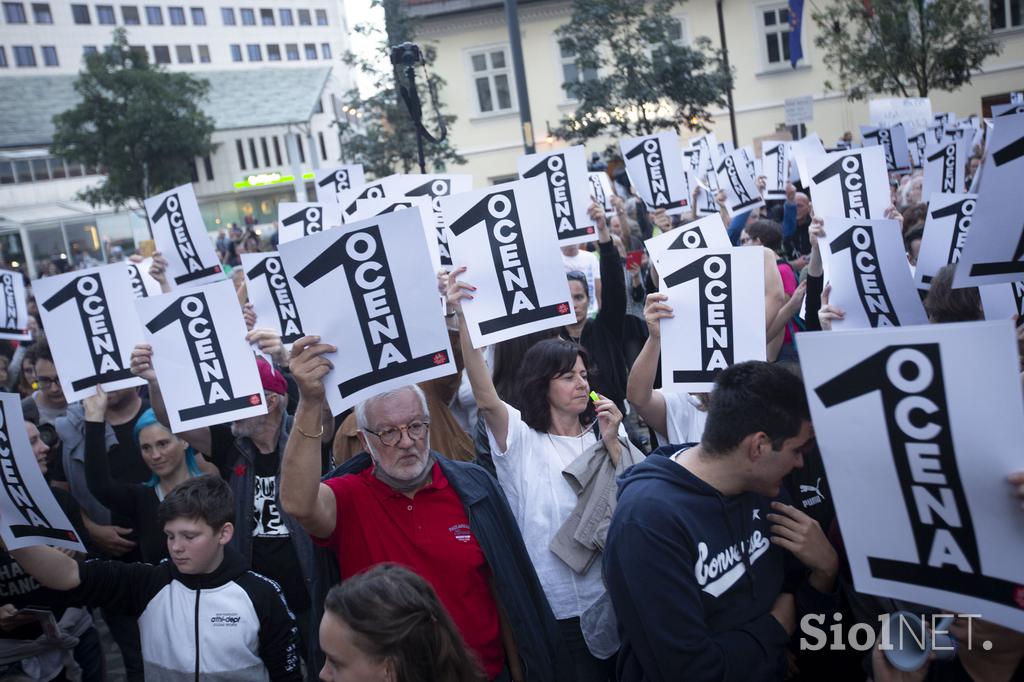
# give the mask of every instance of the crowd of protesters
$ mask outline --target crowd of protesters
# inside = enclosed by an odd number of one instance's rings
[[[784,200],[734,216],[717,197],[732,243],[764,252],[767,362],[742,362],[721,372],[711,393],[685,394],[660,389],[661,321],[673,316],[642,242],[697,218],[647,212],[620,173],[612,212],[591,205],[597,242],[562,248],[575,322],[482,349],[472,347],[461,305],[474,294],[473,275],[460,265],[437,275],[459,374],[379,394],[336,418],[328,410],[323,382],[335,347],[317,336],[301,337],[287,354],[279,336],[256,319],[241,277],[234,277],[251,341],[272,360],[257,359],[268,414],[183,433],[172,434],[154,367],[161,359],[145,344],[133,349],[130,369],[147,384],[68,403],[30,293],[32,343],[10,343],[0,358],[0,384],[22,395],[26,429],[41,469],[95,561],[43,546],[0,552],[0,679],[106,679],[104,648],[93,619],[102,616],[122,657],[128,679],[469,681],[814,680],[1024,680],[1024,634],[976,619],[992,649],[964,646],[954,661],[935,661],[916,673],[897,672],[878,651],[804,651],[799,645],[801,616],[813,613],[877,627],[880,615],[906,607],[925,614],[942,605],[908,605],[855,591],[799,371],[799,332],[827,329],[844,313],[829,303],[819,242],[830,226],[816,215],[808,191],[789,185]],[[920,173],[892,177],[892,205],[885,214],[901,224],[909,266],[914,267],[925,221]],[[953,289],[951,265],[936,275],[924,304],[932,323],[983,319],[977,289]],[[240,274],[238,254],[269,248],[277,241],[233,226],[215,240],[220,258]],[[150,273],[166,291],[165,260],[156,253]],[[1012,476],[1005,493],[1024,499],[1024,474]],[[36,612],[47,609],[56,623],[55,638]],[[964,639],[967,625],[955,621],[952,635]]]

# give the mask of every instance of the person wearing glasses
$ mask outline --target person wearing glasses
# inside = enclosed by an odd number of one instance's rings
[[[31,412],[33,408],[38,412],[40,423],[53,424],[60,417],[64,416],[67,411],[68,403],[64,394],[50,348],[45,338],[41,338],[31,346],[27,352],[27,359],[32,366],[38,388],[22,402],[27,412]]]
[[[351,458],[320,481],[318,429],[325,396],[323,381],[332,364],[323,355],[337,350],[316,336],[306,336],[294,342],[289,366],[299,390],[295,426],[285,448],[281,479],[281,502],[284,512],[299,522],[318,544],[335,553],[342,582],[380,563],[395,562],[414,571],[430,583],[489,679],[549,681],[571,679],[569,671],[556,662],[566,659],[554,619],[510,509],[494,478],[478,465],[452,460],[430,448],[431,418],[424,392],[415,384],[375,394],[355,407],[358,437],[365,451]]]

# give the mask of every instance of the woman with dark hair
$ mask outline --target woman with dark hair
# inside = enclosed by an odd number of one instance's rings
[[[472,298],[473,286],[457,279],[467,268],[456,267],[449,278],[448,301],[458,316],[464,362],[480,416],[484,421],[498,479],[508,499],[540,581],[572,655],[578,681],[610,680],[614,670],[612,658],[618,644],[597,641],[605,632],[586,631],[581,627],[581,617],[593,607],[599,610],[606,594],[601,572],[600,549],[603,545],[602,523],[614,507],[615,474],[643,456],[631,446],[621,426],[622,414],[612,400],[600,395],[592,402],[588,373],[590,358],[582,345],[560,338],[542,340],[530,347],[522,358],[513,401],[501,400],[480,350],[472,347],[462,309],[462,299]]]
[[[467,650],[464,641],[429,583],[412,571],[394,564],[380,564],[333,587],[326,597],[319,635],[321,649],[327,658],[319,678],[331,682],[484,682],[486,677],[477,661]]]

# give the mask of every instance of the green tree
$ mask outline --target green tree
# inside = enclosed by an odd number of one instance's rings
[[[560,138],[579,143],[608,133],[614,136],[645,135],[665,128],[705,130],[711,106],[724,106],[732,75],[724,68],[721,52],[705,36],[697,39],[693,47],[682,44],[681,26],[671,15],[674,8],[682,4],[682,0],[574,0],[572,19],[557,30],[560,46],[565,54],[575,54],[580,81],[566,85],[567,93],[579,102],[575,112],[563,118],[556,134]]]
[[[390,46],[415,40],[415,21],[404,12],[402,0],[373,0],[372,6],[384,8],[385,28],[369,23],[358,24],[353,30],[378,41],[373,55],[365,57],[349,52],[343,57],[346,64],[368,77],[374,89],[373,94],[363,98],[356,87],[347,93],[345,99],[346,119],[338,122],[343,157],[348,161],[361,162],[368,173],[380,178],[392,173],[419,172],[416,132],[396,83],[396,72],[390,61]],[[424,67],[417,67],[417,87],[423,107],[423,125],[436,135],[438,124],[431,102],[431,90],[436,95],[444,85],[444,80],[429,70],[437,54],[433,46],[423,45],[421,50],[429,75],[424,78]],[[436,144],[425,141],[425,158],[428,171],[442,172],[451,164],[461,164],[466,162],[447,141]],[[456,119],[442,112],[441,116],[446,126],[450,126]]]
[[[172,73],[150,63],[144,51],[130,48],[125,30],[117,28],[109,48],[86,57],[86,65],[73,86],[82,98],[77,106],[54,117],[55,132],[52,145],[53,153],[73,161],[100,168],[106,177],[102,183],[79,193],[79,197],[93,205],[107,204],[118,208],[189,181],[193,159],[210,153],[214,123],[200,108],[199,103],[207,94],[209,83],[184,73]]]
[[[927,97],[932,90],[953,91],[971,82],[971,72],[979,68],[985,59],[1000,52],[1001,46],[993,39],[984,3],[964,0],[835,0],[822,9],[816,8],[811,15],[820,29],[814,44],[824,51],[824,63],[838,78],[838,87],[827,81],[826,88],[844,90],[851,99],[863,99],[873,94],[892,94],[904,97]]]

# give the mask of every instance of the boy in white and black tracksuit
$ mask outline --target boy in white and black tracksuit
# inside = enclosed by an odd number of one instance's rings
[[[222,480],[203,475],[186,481],[173,490],[162,502],[158,513],[168,536],[169,559],[158,565],[121,563],[114,561],[91,561],[80,564],[50,547],[29,547],[10,552],[22,567],[44,585],[59,592],[53,599],[66,603],[94,606],[112,605],[138,617],[146,682],[283,680],[301,682],[296,623],[276,583],[247,569],[239,553],[226,547],[233,532],[233,502],[230,490]]]

